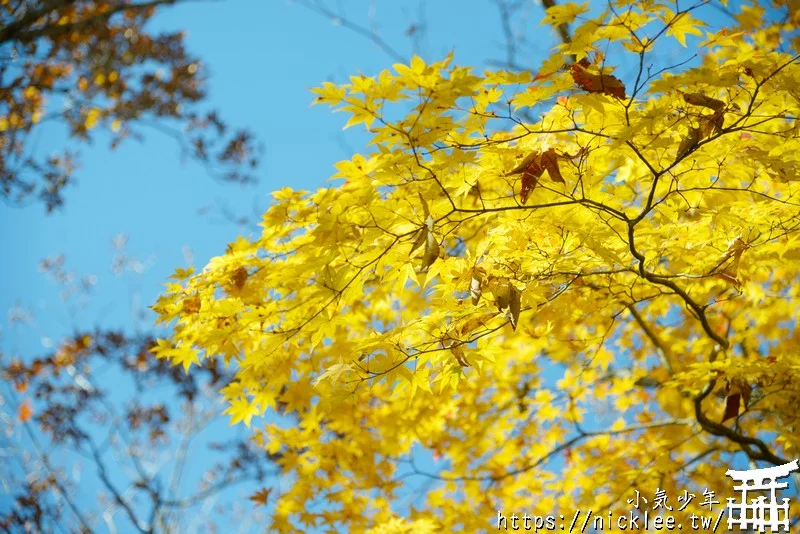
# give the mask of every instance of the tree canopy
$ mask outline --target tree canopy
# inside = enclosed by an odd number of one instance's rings
[[[3,486],[8,489],[5,501],[16,505],[0,512],[0,527],[6,532],[47,532],[58,531],[86,533],[129,529],[143,533],[193,531],[199,528],[215,531],[215,521],[231,522],[237,508],[228,506],[216,518],[205,511],[210,504],[230,505],[222,498],[240,483],[263,483],[271,473],[269,459],[243,437],[208,439],[203,435],[220,415],[214,385],[226,380],[220,365],[189,375],[165,361],[153,361],[148,352],[152,338],[127,336],[121,331],[100,330],[76,333],[48,355],[25,362],[18,358],[6,363],[0,369],[14,392],[4,396],[3,408],[15,413],[16,425],[3,413],[3,449],[7,463],[3,471]],[[96,484],[95,501],[88,505],[80,496],[94,477]],[[202,470],[202,477],[195,481],[188,467]],[[81,477],[70,476],[76,471],[84,471]],[[129,392],[120,400],[119,391]]]
[[[348,114],[347,126],[363,125],[371,137],[364,153],[337,164],[333,185],[314,191],[280,190],[263,216],[261,235],[239,238],[200,271],[178,270],[154,309],[174,330],[152,350],[188,370],[218,358],[234,366],[235,378],[223,391],[233,423],[244,422],[293,483],[272,496],[271,529],[289,533],[299,527],[399,532],[482,531],[499,510],[520,510],[543,516],[571,509],[621,510],[634,492],[727,490],[725,472],[735,461],[777,466],[797,457],[800,390],[800,335],[796,321],[800,288],[800,177],[797,173],[800,54],[798,10],[787,2],[717,7],[731,16],[731,29],[712,32],[705,29],[710,3],[614,0],[597,9],[568,2],[548,9],[546,23],[570,33],[537,70],[476,70],[455,64],[453,56],[428,64],[418,57],[373,76],[355,75],[347,85],[325,84],[315,90],[316,100]],[[675,516],[687,518],[697,508],[675,509]]]
[[[151,21],[157,10],[182,0],[150,0],[137,2],[122,0],[4,0],[0,5],[0,196],[12,205],[37,199],[50,211],[63,205],[63,189],[72,182],[79,163],[77,146],[91,142],[102,129],[106,135],[100,138],[114,148],[127,139],[143,139],[146,131],[157,131],[174,138],[184,154],[202,163],[214,178],[246,184],[254,180],[253,169],[257,164],[259,151],[251,133],[245,130],[232,131],[217,112],[202,108],[206,93],[204,65],[186,50],[184,32],[153,31]],[[35,132],[52,122],[65,127],[70,143],[61,153],[43,154],[37,149]]]

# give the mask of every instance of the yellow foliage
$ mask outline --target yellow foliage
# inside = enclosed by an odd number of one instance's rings
[[[795,122],[800,113],[798,55],[760,49],[761,30],[741,27],[747,38],[711,35],[698,51],[702,61],[678,69],[660,47],[666,33],[685,45],[686,35],[703,35],[690,10],[674,13],[674,2],[621,2],[575,29],[573,42],[554,53],[537,73],[489,72],[479,76],[451,61],[425,63],[422,59],[339,86],[325,82],[316,97],[370,128],[371,151],[336,164],[336,185],[309,192],[281,189],[264,215],[261,235],[237,241],[199,272],[180,271],[153,309],[175,329],[154,351],[185,367],[219,356],[237,366],[236,380],[223,390],[233,421],[253,425],[257,442],[275,456],[293,483],[275,498],[271,529],[292,532],[292,521],[333,530],[380,532],[484,531],[500,509],[544,516],[567,512],[566,507],[624,512],[635,487],[653,493],[658,488],[729,491],[725,470],[746,458],[767,466],[779,463],[800,448],[800,336],[797,320],[800,274],[800,182],[795,171],[800,144]],[[574,22],[584,9],[569,4],[547,12],[557,23]],[[732,396],[747,394],[735,421],[723,420]],[[612,67],[628,62],[641,70],[610,83]],[[688,526],[694,505],[674,515]],[[614,55],[599,54],[621,39]],[[408,495],[406,480],[423,488]]]
[[[87,113],[85,118],[84,125],[87,130],[91,130],[96,126],[99,119],[100,119],[102,115],[102,111],[96,108],[91,108]]]

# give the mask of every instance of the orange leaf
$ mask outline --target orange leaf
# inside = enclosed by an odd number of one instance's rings
[[[18,408],[18,420],[22,423],[28,422],[32,417],[34,412],[30,404],[30,400],[26,399]]]

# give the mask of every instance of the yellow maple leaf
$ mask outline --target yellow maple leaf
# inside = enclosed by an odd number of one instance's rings
[[[705,23],[692,17],[689,13],[679,13],[673,20],[668,23],[667,35],[674,36],[679,43],[684,47],[686,47],[686,35],[689,34],[700,36],[704,35],[700,27],[706,26]]]

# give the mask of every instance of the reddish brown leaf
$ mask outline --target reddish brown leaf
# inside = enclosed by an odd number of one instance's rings
[[[737,394],[726,396],[725,409],[722,421],[723,423],[729,419],[737,417],[739,413],[740,401],[741,396]]]
[[[734,379],[727,385],[727,393],[725,406],[725,410],[722,421],[723,423],[728,420],[738,416],[742,405],[745,411],[749,403],[752,391],[752,387],[748,383],[741,379]]]
[[[566,183],[560,172],[557,160],[559,156],[554,149],[550,148],[541,156],[541,164],[543,168],[547,170],[550,177],[553,181],[561,183]]]
[[[520,194],[520,201],[525,204],[530,194],[536,186],[538,182],[538,177],[541,175],[542,169],[538,167],[538,172],[526,171],[522,176]]]
[[[587,70],[588,60],[571,66],[570,71],[575,83],[584,90],[591,93],[601,93],[621,99],[626,98],[626,94],[624,84],[617,78],[611,75],[601,73],[595,74]]]
[[[752,388],[749,383],[743,382],[741,385],[741,389],[742,393],[741,393],[744,404],[745,410],[749,405],[752,392]]]
[[[530,194],[537,185],[540,178],[546,169],[550,178],[555,182],[562,183],[566,183],[560,171],[558,163],[558,158],[568,159],[572,159],[581,155],[583,150],[579,151],[574,157],[567,154],[560,154],[555,149],[551,148],[543,153],[538,151],[531,152],[518,164],[510,171],[505,175],[507,176],[522,173],[521,187],[519,199],[525,205]]]
[[[523,160],[519,163],[510,171],[505,175],[508,176],[521,173],[526,172],[534,165],[538,165],[541,154],[541,152],[537,151],[533,151],[523,158]]]

